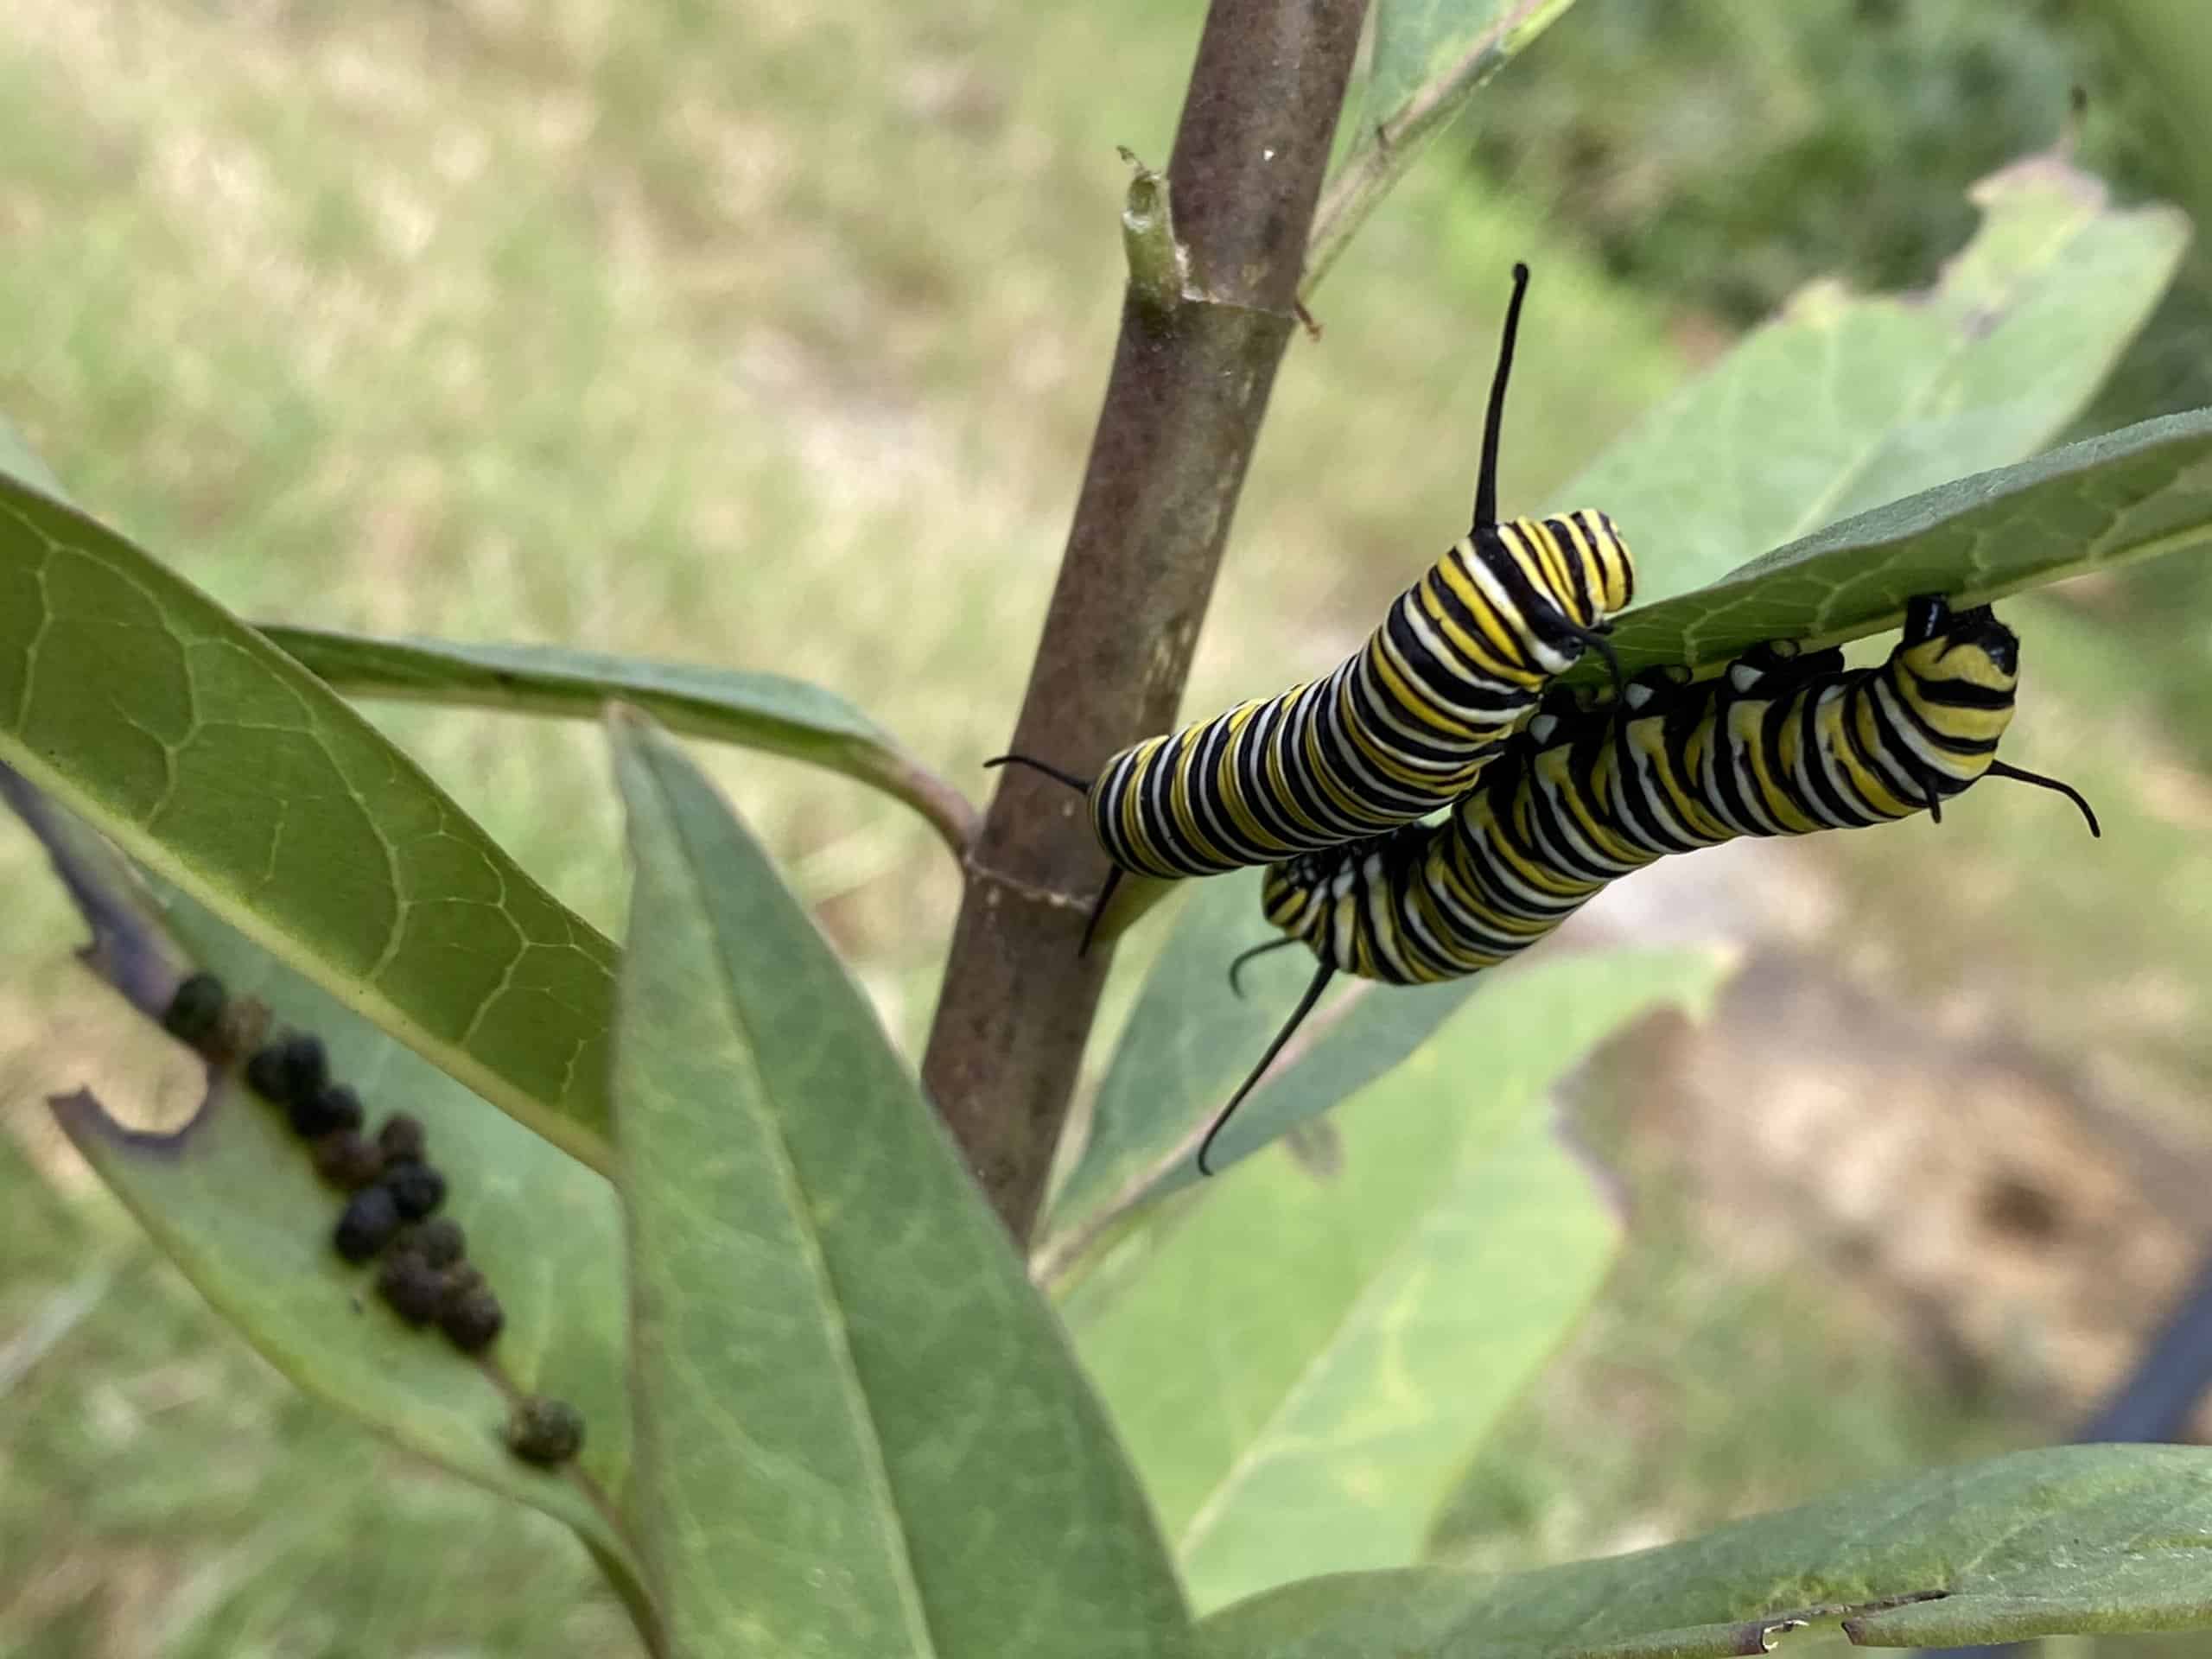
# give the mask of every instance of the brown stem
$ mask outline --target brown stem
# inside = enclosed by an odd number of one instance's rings
[[[977,834],[981,818],[974,805],[962,791],[901,749],[854,760],[852,774],[867,778],[912,808],[930,823],[956,858],[964,859]]]
[[[1362,23],[1365,0],[1211,0],[1168,169],[1177,231],[1189,251],[1189,283],[1181,302],[1166,307],[1126,299],[1112,373],[1053,597],[1011,747],[1086,773],[1122,745],[1173,720],[1276,367],[1289,335],[1304,249]],[[1029,1234],[1078,1070],[1109,950],[1076,955],[1085,912],[1105,871],[1077,798],[1049,779],[1005,770],[968,863],[969,876],[923,1071],[925,1084],[998,1212],[1018,1239]]]

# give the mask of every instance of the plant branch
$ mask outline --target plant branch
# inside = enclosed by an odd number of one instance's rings
[[[1011,747],[1080,772],[1173,718],[1276,367],[1290,334],[1302,257],[1363,19],[1365,0],[1213,0],[1205,22],[1166,177],[1188,273],[1180,296],[1162,296],[1156,272],[1125,298],[1115,361],[1066,549]],[[968,861],[968,882],[922,1075],[993,1205],[1018,1240],[1029,1232],[1069,1106],[1109,950],[1077,956],[1084,913],[1105,872],[1078,798],[1047,779],[1007,768]]]
[[[956,859],[964,857],[980,820],[972,803],[860,710],[831,692],[778,675],[722,670],[557,647],[378,638],[264,622],[258,632],[336,691],[355,700],[410,701],[597,721],[611,700],[635,703],[673,731],[789,758],[841,773],[898,798],[928,821]]]

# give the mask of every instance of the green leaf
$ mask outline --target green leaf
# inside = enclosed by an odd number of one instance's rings
[[[1095,1100],[1083,1150],[1052,1199],[1050,1230],[1033,1258],[1039,1276],[1052,1281],[1119,1216],[1198,1181],[1195,1147],[1211,1118],[1255,1065],[1313,972],[1313,959],[1302,950],[1286,950],[1246,967],[1241,999],[1230,988],[1226,969],[1239,951],[1276,937],[1261,915],[1261,872],[1254,869],[1197,883],[1116,1046]],[[1475,976],[1431,986],[1396,988],[1353,983],[1317,1010],[1306,1027],[1306,1043],[1249,1097],[1216,1144],[1211,1162],[1218,1173],[1319,1116],[1403,1061],[1493,976]]]
[[[2153,420],[2053,451],[2018,465],[1945,485],[1856,517],[1754,561],[1707,588],[1632,612],[1620,622],[1614,638],[1625,669],[1658,663],[1719,664],[1763,640],[1785,638],[1836,644],[1897,625],[1909,596],[1934,590],[1976,604],[2063,578],[2200,546],[2212,537],[2212,409]],[[1580,664],[1570,678],[1591,679]]]
[[[223,1076],[189,1123],[170,1135],[136,1133],[121,1127],[87,1091],[54,1101],[56,1122],[200,1293],[270,1362],[306,1391],[464,1478],[554,1515],[582,1535],[648,1633],[650,1604],[619,1508],[630,1466],[630,1423],[624,1370],[626,1323],[618,1200],[610,1184],[377,1031],[179,893],[171,895],[166,921],[190,958],[220,976],[232,994],[260,996],[285,1024],[323,1038],[336,1076],[359,1090],[373,1118],[401,1108],[421,1117],[451,1192],[445,1210],[464,1225],[469,1255],[502,1300],[507,1325],[483,1363],[461,1356],[435,1333],[407,1329],[372,1293],[371,1271],[343,1263],[328,1243],[342,1198],[321,1183],[280,1112]],[[150,906],[125,868],[88,836],[49,819],[31,825],[76,878],[79,899],[113,956],[115,921],[144,931],[131,952],[169,956]],[[559,1475],[534,1469],[511,1456],[502,1440],[511,1390],[550,1393],[579,1407],[588,1426],[578,1463]],[[115,974],[136,1001],[165,1003],[137,985]]]
[[[1374,47],[1357,134],[1318,204],[1300,296],[1307,300],[1371,212],[1431,141],[1457,117],[1472,94],[1569,9],[1574,0],[1381,0],[1376,10]]]
[[[1707,952],[1626,951],[1555,957],[1497,977],[1493,990],[1331,1120],[1338,1147],[1317,1173],[1285,1150],[1230,1175],[1201,1204],[1177,1208],[1105,1256],[1066,1301],[1084,1361],[1109,1400],[1173,1538],[1194,1601],[1208,1607],[1301,1575],[1414,1561],[1436,1505],[1490,1425],[1569,1328],[1601,1278],[1616,1247],[1617,1223],[1550,1133],[1544,1102],[1550,1083],[1610,1032],[1656,1005],[1703,1002],[1722,975],[1722,959]]]
[[[2168,284],[2190,233],[2186,219],[2170,207],[2114,209],[2101,182],[2052,156],[2027,158],[1980,182],[1972,194],[1985,215],[1978,232],[1928,291],[1856,296],[1829,283],[1808,288],[1779,317],[1747,336],[1714,370],[1661,405],[1572,485],[1567,499],[1608,511],[1638,556],[1638,596],[1647,604],[1697,590],[1752,556],[1854,512],[2030,455],[2065,429],[2086,404]]]
[[[1314,969],[1310,954],[1290,949],[1247,967],[1242,999],[1229,986],[1227,969],[1238,952],[1275,936],[1261,914],[1261,871],[1251,869],[1196,884],[1116,1047],[1095,1101],[1082,1153],[1052,1201],[1051,1233],[1035,1253],[1039,1275],[1050,1280],[1117,1215],[1198,1180],[1194,1152],[1207,1123],[1259,1059]],[[1213,1166],[1221,1171],[1337,1103],[1403,1060],[1473,993],[1482,976],[1419,988],[1350,987],[1315,1013],[1306,1029],[1315,1039],[1249,1096],[1215,1147]]]
[[[627,805],[635,881],[622,979],[615,1091],[636,1305],[632,1360],[639,1433],[639,1505],[649,1560],[678,1652],[708,1654],[1147,1655],[1179,1650],[1187,1616],[1144,1499],[1052,1317],[861,995],[753,841],[676,747],[636,715],[612,719],[617,776]]]
[[[475,645],[421,639],[384,639],[287,626],[264,626],[263,634],[340,692],[356,697],[426,701],[532,714],[595,719],[609,700],[626,701],[645,709],[673,730],[785,756],[842,773],[900,798],[927,818],[956,853],[963,852],[975,828],[975,809],[962,795],[930,772],[892,736],[844,699],[810,683],[772,674],[726,671],[553,646]]]
[[[1261,872],[1256,868],[1185,886],[1189,888],[1173,931],[1147,978],[1096,1096],[1082,1153],[1051,1203],[1055,1231],[1082,1225],[1109,1209],[1122,1209],[1188,1161],[1207,1118],[1256,1061],[1296,997],[1292,988],[1312,973],[1311,957],[1288,952],[1262,959],[1244,971],[1245,997],[1232,993],[1227,970],[1238,951],[1276,937],[1260,911]]]
[[[605,1160],[605,1044],[612,998],[613,947],[528,876],[411,761],[294,661],[119,536],[22,484],[0,477],[0,758],[289,966],[550,1139],[594,1162]]]
[[[1379,0],[1376,8],[1372,56],[1365,92],[1365,124],[1370,130],[1400,121],[1425,93],[1430,99],[1448,100],[1471,90],[1470,59],[1482,54],[1504,55],[1503,42],[1510,39],[1518,44],[1556,19],[1573,0]]]
[[[1717,1655],[1761,1652],[1764,1635],[1795,1622],[1844,1618],[1846,1632],[1859,1644],[1904,1647],[2018,1641],[2043,1635],[2202,1628],[2212,1624],[2212,1451],[2192,1447],[2093,1446],[2030,1452],[1911,1478],[1731,1525],[1696,1541],[1596,1560],[1503,1576],[1432,1569],[1363,1574],[1295,1585],[1206,1621],[1203,1650],[1213,1659],[1362,1659],[1382,1652],[1412,1659],[1572,1659],[1573,1656]]]

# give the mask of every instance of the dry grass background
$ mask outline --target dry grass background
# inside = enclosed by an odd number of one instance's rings
[[[1159,0],[1091,10],[489,0],[351,8],[310,0],[0,0],[0,404],[77,495],[245,613],[344,627],[575,644],[798,674],[849,696],[970,787],[1017,702],[1104,374],[1119,285],[1117,143],[1163,156],[1200,9]],[[1749,942],[1750,973],[1707,1027],[1652,1029],[1610,1051],[1578,1090],[1639,1195],[1636,1249],[1555,1379],[1477,1472],[1453,1529],[1474,1558],[1501,1562],[1632,1542],[1875,1471],[2049,1434],[2107,1378],[2204,1230],[2152,1177],[2203,1169],[2203,768],[2128,699],[2126,661],[2078,606],[2027,607],[2037,761],[2082,774],[2111,830],[2092,856],[2066,819],[2013,799],[1839,847],[1732,849],[1618,895],[1617,925]],[[0,830],[0,1651],[63,1656],[610,1652],[627,1638],[558,1529],[416,1468],[296,1396],[210,1317],[50,1145],[37,1097],[90,1076],[153,1112],[178,1099],[174,1065],[67,966],[74,929],[23,836]],[[1482,195],[1432,166],[1388,207],[1323,291],[1324,341],[1294,346],[1241,514],[1190,699],[1202,709],[1326,664],[1459,526],[1508,263],[1537,266],[1508,442],[1508,496],[1538,502],[1713,346],[1710,321],[1615,285],[1526,202]],[[860,789],[779,761],[721,754],[712,766],[910,1044],[926,1024],[956,882],[925,829]],[[610,929],[621,911],[615,816],[589,730],[425,710],[372,711],[563,897]]]

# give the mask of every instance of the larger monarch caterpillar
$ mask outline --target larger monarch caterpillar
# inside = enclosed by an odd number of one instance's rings
[[[1087,794],[1093,830],[1114,867],[1094,908],[1084,944],[1124,871],[1167,879],[1211,875],[1358,839],[1421,817],[1459,796],[1532,712],[1547,683],[1573,666],[1588,645],[1611,654],[1602,632],[1633,596],[1632,557],[1609,517],[1593,510],[1501,522],[1497,518],[1497,472],[1502,411],[1529,270],[1517,264],[1487,413],[1471,531],[1397,601],[1364,645],[1327,676],[1122,750],[1088,780],[1026,755],[1003,754],[985,764],[1023,764]]]
[[[1630,680],[1616,704],[1583,711],[1560,692],[1447,817],[1276,864],[1267,873],[1262,901],[1268,920],[1287,935],[1238,958],[1304,942],[1319,965],[1292,1016],[1206,1134],[1198,1156],[1202,1173],[1213,1141],[1338,972],[1400,985],[1460,977],[1497,964],[1545,938],[1605,885],[1663,856],[1734,840],[1866,825],[1931,812],[1987,774],[2034,784],[2067,794],[2098,835],[2094,812],[2070,785],[2008,766],[1994,752],[2013,715],[2018,639],[1985,607],[1953,613],[1940,595],[1910,601],[1902,639],[1882,664],[1847,671],[1840,650],[1806,653],[1787,640],[1755,648],[1713,678],[1692,683],[1684,670],[1645,671]]]

